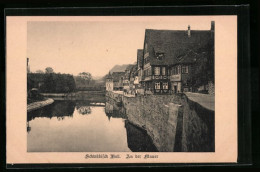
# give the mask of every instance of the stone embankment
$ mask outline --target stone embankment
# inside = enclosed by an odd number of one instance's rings
[[[54,100],[50,98],[46,99],[48,100],[34,102],[27,105],[27,112],[29,112],[43,107],[51,104],[55,101]]]
[[[215,126],[214,110],[205,108],[196,102],[192,101],[184,94],[166,95],[150,95],[131,97],[117,95],[110,92],[108,96],[114,95],[110,98],[122,99],[122,105],[129,121],[134,124],[146,130],[148,134],[159,151],[164,152],[174,151],[177,152],[211,152],[215,150],[215,138],[214,140],[215,132],[214,130]]]

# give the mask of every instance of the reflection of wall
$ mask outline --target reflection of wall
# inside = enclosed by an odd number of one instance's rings
[[[121,107],[118,107],[114,101],[112,99],[108,98],[107,97],[107,101],[105,107],[105,112],[108,117],[119,118],[121,118],[126,119],[127,117],[125,113],[125,109]]]
[[[129,122],[126,119],[125,123],[125,127],[127,132],[127,141],[129,149],[134,152],[158,152],[158,151],[154,145],[151,139],[146,132],[146,131],[138,127],[133,125]]]
[[[87,114],[91,114],[91,107],[89,106],[76,106],[76,108],[78,112],[79,113],[83,115]]]
[[[108,114],[113,113],[113,105],[108,103],[109,102],[106,102],[105,107],[105,113]]]

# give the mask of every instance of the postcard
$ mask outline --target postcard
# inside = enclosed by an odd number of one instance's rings
[[[237,163],[237,28],[237,16],[216,16],[6,16],[6,106],[7,164],[70,163],[228,163]]]

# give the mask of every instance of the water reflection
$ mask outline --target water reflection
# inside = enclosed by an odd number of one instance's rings
[[[127,133],[127,138],[128,146],[132,152],[158,152],[157,148],[154,146],[151,139],[146,132],[142,129],[136,126],[135,126],[128,121],[126,119],[125,124],[125,125]]]
[[[52,104],[41,109],[30,112],[27,115],[27,130],[28,134],[27,141],[27,151],[30,152],[121,152],[140,151],[138,152],[156,151],[148,135],[143,131],[137,128],[128,122],[127,117],[124,112],[124,109],[117,107],[112,104],[108,103],[88,101],[56,101]]]

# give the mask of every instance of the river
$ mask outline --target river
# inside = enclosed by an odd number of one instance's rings
[[[27,151],[30,152],[155,152],[157,151],[150,138],[144,130],[137,127],[130,123],[127,119],[127,115],[117,109],[116,111],[113,105],[106,101],[96,101],[90,100],[75,100],[71,101],[65,100],[57,100],[52,104],[40,109],[27,113]]]

